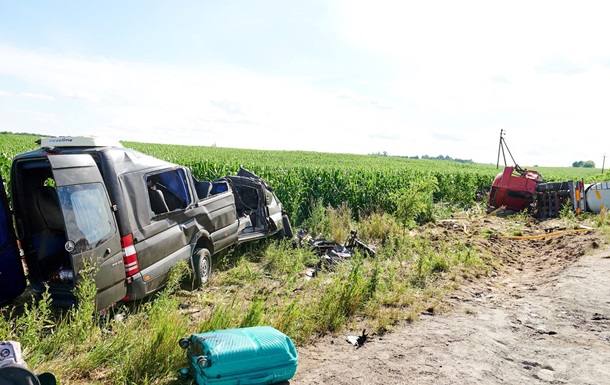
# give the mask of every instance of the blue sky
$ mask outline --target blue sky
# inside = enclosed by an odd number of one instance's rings
[[[606,23],[610,8],[605,2],[522,1],[504,2],[482,1],[388,1],[331,0],[189,1],[173,1],[48,1],[0,2],[0,131],[31,132],[46,135],[101,135],[123,140],[263,149],[302,150],[364,154],[383,151],[397,155],[443,155],[495,164],[500,129],[506,130],[506,140],[518,164],[525,166],[568,166],[576,160],[593,160],[600,167],[603,155],[610,150],[608,142],[610,123],[610,23]]]

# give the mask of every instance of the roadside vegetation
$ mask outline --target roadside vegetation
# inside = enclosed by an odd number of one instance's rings
[[[125,145],[164,159],[190,166],[199,179],[211,179],[236,172],[241,164],[266,179],[289,210],[295,230],[302,229],[315,238],[322,237],[342,243],[353,229],[362,241],[377,248],[375,259],[356,252],[351,258],[334,265],[322,263],[319,257],[306,247],[296,247],[295,242],[274,240],[241,246],[214,259],[212,278],[205,288],[194,290],[189,266],[185,262],[174,269],[165,289],[146,300],[122,304],[103,315],[94,313],[91,299],[95,293],[92,270],[87,272],[78,288],[79,308],[62,310],[51,307],[48,295],[28,292],[11,305],[0,310],[0,339],[20,341],[25,359],[35,372],[51,371],[64,384],[178,384],[178,370],[186,364],[185,353],[177,344],[181,337],[211,330],[268,324],[286,333],[299,346],[310,344],[323,335],[366,329],[368,333],[382,334],[424,315],[444,311],[446,297],[464,284],[493,274],[503,267],[487,241],[503,235],[522,234],[530,220],[524,216],[509,218],[516,227],[503,233],[493,230],[477,232],[466,228],[460,219],[482,223],[485,219],[484,205],[477,202],[477,195],[490,185],[497,171],[495,167],[457,164],[455,168],[432,161],[384,157],[239,150],[129,143]],[[6,180],[11,157],[27,149],[21,144],[8,148],[11,138],[24,139],[17,135],[3,134],[2,176]],[[585,217],[598,228],[608,229],[608,215]],[[562,220],[576,224],[581,220],[566,213]]]
[[[333,233],[341,243],[354,228],[362,238],[378,247],[375,259],[356,253],[352,258],[335,265],[320,264],[320,258],[306,247],[296,247],[289,241],[269,241],[236,249],[215,260],[212,279],[204,289],[193,290],[188,266],[184,263],[175,268],[168,285],[162,292],[144,301],[124,304],[103,316],[94,313],[91,305],[95,287],[89,275],[78,288],[80,307],[63,312],[50,306],[50,298],[45,294],[27,294],[20,297],[16,305],[1,310],[0,333],[3,339],[19,341],[23,345],[26,362],[38,372],[51,371],[65,383],[134,384],[168,384],[176,382],[178,370],[186,364],[184,353],[177,343],[181,337],[210,330],[269,324],[289,335],[298,346],[309,344],[321,336],[366,328],[369,333],[385,333],[402,323],[415,320],[422,312],[431,314],[442,310],[444,296],[456,288],[464,281],[488,274],[494,265],[491,255],[449,237],[444,238],[418,227],[416,237],[391,215],[375,213],[355,223],[349,207],[332,208],[315,205],[310,229],[331,238]],[[311,277],[305,273],[312,268],[318,272]]]

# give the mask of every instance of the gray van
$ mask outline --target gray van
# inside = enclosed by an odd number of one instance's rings
[[[180,260],[191,260],[197,285],[205,285],[211,272],[211,256],[238,243],[277,235],[293,237],[289,219],[275,193],[261,178],[246,170],[240,170],[236,176],[230,176],[214,181],[197,181],[187,167],[164,161],[124,147],[120,143],[92,137],[41,138],[39,149],[18,155],[12,161],[10,182],[16,238],[20,241],[29,273],[28,280],[35,291],[44,291],[48,286],[54,306],[70,307],[76,300],[73,290],[81,278],[80,271],[92,264],[97,271],[95,280],[98,291],[95,299],[98,311],[121,301],[141,299],[163,286],[172,267]],[[4,262],[0,258],[0,274]]]

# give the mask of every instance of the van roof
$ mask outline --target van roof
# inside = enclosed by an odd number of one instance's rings
[[[42,148],[47,147],[122,147],[124,146],[117,140],[95,136],[63,136],[61,137],[40,138],[40,145]]]

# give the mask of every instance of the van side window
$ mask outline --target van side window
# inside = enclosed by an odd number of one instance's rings
[[[175,169],[159,173],[148,175],[146,181],[150,203],[150,207],[153,213],[157,215],[176,210],[185,209],[192,201],[185,175],[184,170],[180,169]]]

